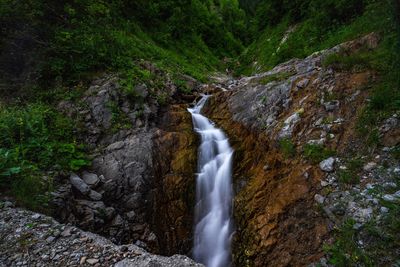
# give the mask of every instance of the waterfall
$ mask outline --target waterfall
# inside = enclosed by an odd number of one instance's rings
[[[204,116],[200,114],[201,110],[209,96],[203,96],[195,107],[188,109],[192,116],[194,128],[201,138],[201,143],[199,148],[198,165],[198,172],[196,180],[196,195],[195,218],[194,241],[193,255],[195,260],[203,264],[207,267],[229,267],[231,264],[231,236],[233,231],[232,212],[232,185],[231,183],[233,151],[229,144],[228,139],[222,131],[214,126],[214,123]]]

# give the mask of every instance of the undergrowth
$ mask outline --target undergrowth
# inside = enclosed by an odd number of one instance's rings
[[[311,144],[306,144],[303,149],[303,155],[312,162],[314,163],[318,163],[325,159],[326,159],[334,155],[335,155],[335,151],[329,149],[321,145]]]
[[[75,141],[74,122],[48,106],[40,104],[31,104],[24,107],[1,107],[0,112],[0,187],[6,190],[11,190],[19,203],[24,205],[33,209],[44,209],[53,186],[52,178],[55,173],[62,171],[78,171],[81,167],[89,165],[89,161],[85,154],[84,147]]]
[[[288,138],[284,138],[279,141],[279,146],[283,154],[286,158],[293,157],[296,153],[295,145],[293,144],[292,140]]]

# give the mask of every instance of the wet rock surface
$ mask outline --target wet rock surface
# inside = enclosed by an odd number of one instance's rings
[[[330,181],[325,181],[325,177],[336,170],[336,158],[326,156],[315,162],[305,154],[306,144],[316,146],[342,155],[361,148],[355,133],[356,116],[367,102],[367,92],[359,90],[376,78],[374,72],[366,70],[362,72],[342,72],[321,64],[328,55],[342,51],[353,53],[365,48],[376,49],[379,38],[376,33],[314,54],[304,59],[294,59],[282,64],[267,72],[237,80],[231,83],[229,89],[212,97],[204,110],[206,115],[227,133],[235,150],[234,171],[234,180],[237,191],[234,210],[237,229],[234,239],[234,259],[237,266],[305,266],[322,258],[325,254],[322,248],[330,235],[330,221],[339,222],[330,211],[321,213],[321,206],[330,201],[322,191]],[[371,218],[374,211],[364,206],[356,215],[364,220]]]
[[[44,215],[10,207],[6,207],[1,203],[3,207],[0,210],[0,266],[103,266],[117,266],[121,267],[140,266],[155,266],[176,267],[180,266],[193,267],[200,267],[204,265],[197,264],[185,256],[177,255],[170,257],[164,257],[150,254],[141,248],[134,245],[125,245],[119,246],[100,236],[87,232],[85,232],[73,226],[61,224],[57,222],[52,218]]]

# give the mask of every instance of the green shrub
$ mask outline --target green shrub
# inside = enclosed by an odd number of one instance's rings
[[[348,170],[339,170],[338,173],[338,181],[343,184],[358,184],[360,180],[356,173],[353,172]]]
[[[341,170],[338,171],[338,179],[340,183],[347,184],[356,184],[360,182],[359,174],[361,170],[364,163],[364,162],[365,161],[358,157],[356,157],[347,161],[346,164],[347,169]]]
[[[122,129],[128,129],[132,127],[132,123],[130,119],[127,115],[127,114],[123,112],[117,103],[111,101],[107,103],[107,107],[111,110],[112,114],[111,125],[111,129],[112,133],[115,133]],[[138,99],[142,99],[135,93],[131,95],[127,95],[129,96],[127,97],[134,98],[137,103]]]
[[[335,152],[322,146],[323,145],[307,144],[304,147],[304,152],[303,152],[305,157],[314,163],[317,163],[325,159],[334,155],[335,155]]]
[[[286,158],[291,157],[295,155],[296,151],[295,147],[291,139],[286,138],[279,140],[279,145],[281,150]]]
[[[323,60],[322,65],[326,67],[330,66],[337,70],[346,71],[356,71],[354,72],[362,71],[367,69],[371,69],[370,58],[369,60],[370,53],[365,53],[367,52],[361,53],[361,52],[353,54],[348,55],[344,53],[334,53],[329,55]]]
[[[181,79],[176,78],[175,80],[174,78],[174,83],[177,87],[180,92],[182,93],[189,94],[191,92],[191,88],[188,86],[186,81]]]
[[[84,152],[83,147],[74,140],[74,123],[64,115],[42,104],[31,104],[25,107],[14,107],[2,108],[0,111],[0,187],[12,190],[18,201],[32,208],[37,208],[46,198],[45,196],[52,187],[51,179],[44,181],[43,178],[48,171],[58,172],[62,170],[71,171],[75,171],[89,164],[89,162]]]

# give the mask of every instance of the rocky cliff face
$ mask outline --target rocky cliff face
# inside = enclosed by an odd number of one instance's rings
[[[361,49],[375,49],[379,39],[377,35],[372,34],[356,41],[346,43],[331,49],[314,54],[303,60],[295,59],[280,65],[268,72],[234,81],[222,86],[230,89],[215,95],[205,108],[205,113],[227,132],[235,149],[234,176],[236,193],[234,210],[237,229],[234,244],[234,256],[237,266],[304,266],[323,257],[322,243],[328,236],[328,222],[319,210],[318,204],[314,199],[316,194],[321,188],[320,182],[325,176],[324,171],[333,171],[328,167],[321,167],[307,160],[304,155],[305,144],[317,145],[339,154],[356,148],[355,117],[366,103],[367,93],[363,88],[376,78],[373,71],[346,72],[336,71],[332,68],[322,66],[323,60],[330,54],[342,51],[354,53]]]
[[[80,100],[60,103],[59,108],[69,116],[74,117],[82,123],[81,137],[92,151],[93,162],[91,168],[82,173],[70,175],[69,180],[63,179],[54,199],[56,217],[63,221],[72,223],[84,229],[99,233],[118,243],[134,243],[151,251],[168,255],[179,252],[187,253],[191,246],[192,216],[194,197],[194,182],[196,155],[196,136],[192,133],[191,118],[184,104],[159,105],[154,97],[157,93],[143,85],[135,87],[134,99],[123,91],[118,78],[113,76],[108,76],[93,82]],[[176,93],[176,89],[167,76],[157,73],[163,78],[169,97]],[[187,83],[195,89],[196,85],[192,79]],[[154,71],[149,64],[150,71]]]

